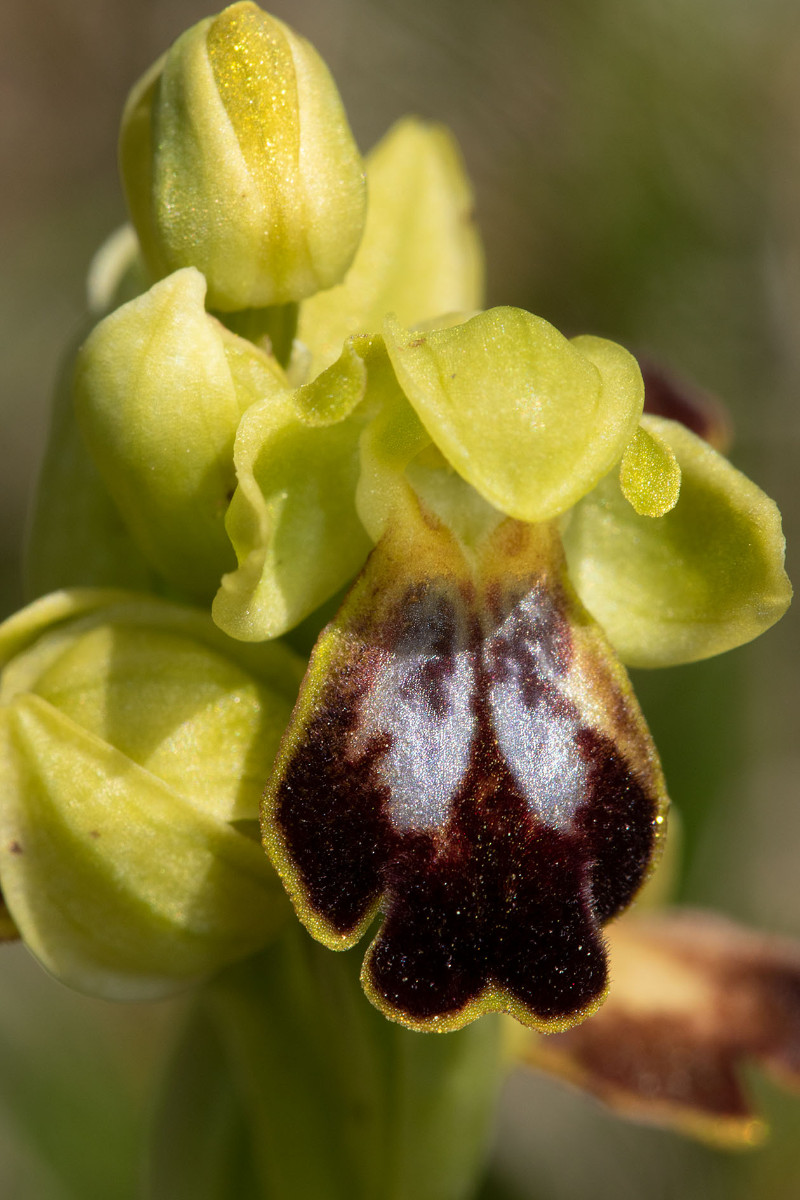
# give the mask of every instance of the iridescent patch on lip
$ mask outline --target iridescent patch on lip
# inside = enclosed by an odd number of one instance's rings
[[[657,756],[627,680],[600,632],[573,596],[565,577],[560,542],[554,528],[506,521],[470,561],[440,525],[392,532],[377,546],[337,617],[319,640],[263,802],[264,843],[310,933],[331,948],[349,948],[363,936],[379,910],[386,917],[366,956],[362,979],[368,997],[389,1016],[415,1029],[451,1031],[486,1011],[506,1011],[537,1030],[563,1030],[596,1009],[606,994],[608,973],[601,925],[627,906],[647,873],[663,831],[666,798]]]

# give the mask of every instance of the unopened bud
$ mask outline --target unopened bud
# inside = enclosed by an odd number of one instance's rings
[[[123,118],[120,145],[121,171],[131,213],[148,267],[158,278],[186,265],[198,267],[208,279],[210,307],[227,311],[282,304],[302,299],[341,281],[361,238],[365,209],[364,171],[336,87],[323,61],[305,40],[251,3],[243,1],[190,28],[132,90]]]
[[[28,607],[0,628],[0,775],[4,781],[0,817],[0,885],[10,913],[29,949],[62,981],[83,991],[118,999],[138,999],[167,994],[263,946],[282,924],[286,905],[278,883],[256,839],[258,798],[287,717],[299,672],[297,660],[284,646],[240,647],[221,634],[205,614],[134,594],[88,590],[56,593]]]

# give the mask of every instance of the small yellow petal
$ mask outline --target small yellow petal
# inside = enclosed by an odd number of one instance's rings
[[[677,503],[680,491],[681,471],[676,455],[670,446],[648,422],[644,417],[622,457],[619,476],[621,490],[639,516],[660,517],[670,511]]]

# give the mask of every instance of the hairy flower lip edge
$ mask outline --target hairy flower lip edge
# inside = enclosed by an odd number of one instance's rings
[[[302,747],[319,698],[316,693],[332,670],[334,678],[342,667],[343,648],[358,626],[358,604],[368,599],[377,581],[369,576],[369,561],[336,619],[320,637],[293,717],[286,731],[265,796],[262,809],[262,831],[265,846],[293,902],[296,913],[313,937],[332,949],[347,950],[364,936],[381,910],[388,917],[397,908],[391,886],[384,881],[379,892],[344,929],[326,916],[313,901],[276,812],[277,798],[283,772],[291,767],[295,754],[305,753]],[[513,988],[493,979],[490,972],[472,999],[446,1014],[418,1018],[377,990],[370,974],[376,948],[383,945],[384,922],[365,954],[361,980],[367,995],[385,1015],[416,1030],[446,1032],[462,1027],[489,1010],[511,1012],[531,1027],[561,1031],[597,1009],[603,1001],[607,987],[591,995],[586,1003],[571,1008],[567,1016],[547,1017],[513,995]],[[636,892],[644,885],[664,843],[666,801],[662,777],[653,759],[647,769],[657,771],[652,783],[656,797],[647,870],[640,871]],[[428,533],[429,539],[439,522],[429,519]],[[357,625],[347,634],[350,611]],[[593,934],[603,946],[597,923]],[[318,820],[325,825],[329,818],[320,812]],[[370,557],[382,554],[380,543]],[[628,703],[634,702],[627,681]],[[383,901],[387,893],[390,899],[388,909]],[[622,666],[613,668],[623,677]]]

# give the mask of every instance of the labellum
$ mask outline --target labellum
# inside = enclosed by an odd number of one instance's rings
[[[395,522],[370,557],[338,615],[321,634],[263,801],[264,842],[308,931],[331,948],[346,949],[358,941],[381,912],[384,920],[366,957],[361,980],[368,997],[388,1016],[418,1030],[456,1030],[486,1011],[504,1011],[542,1032],[566,1029],[595,1010],[606,996],[608,976],[602,925],[628,906],[648,872],[664,833],[666,797],[657,755],[623,669],[570,587],[556,526],[505,520],[470,550],[434,517],[418,512],[416,521]]]

